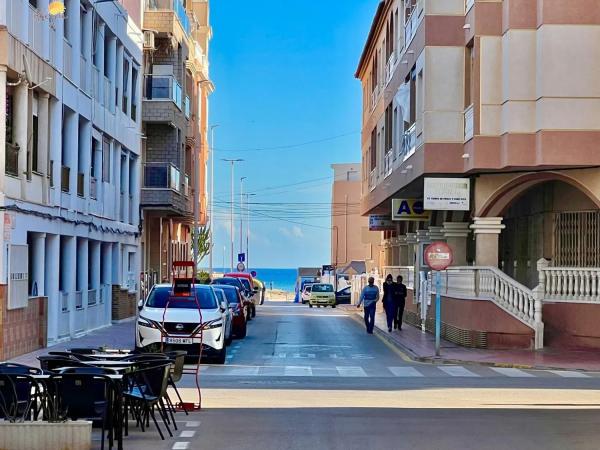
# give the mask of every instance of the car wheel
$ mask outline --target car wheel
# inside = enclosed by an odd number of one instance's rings
[[[252,318],[256,317],[256,308],[253,304],[252,309]]]
[[[331,305],[332,308],[336,308],[336,305]]]
[[[247,333],[247,327],[245,323],[244,324],[239,331],[239,332],[236,333],[236,337],[239,339],[242,339],[246,337]]]
[[[223,347],[217,355],[217,356],[214,357],[214,363],[217,364],[221,364],[219,365],[225,364],[226,358],[226,353],[227,353],[225,344]]]
[[[246,315],[247,322],[249,322],[251,319],[252,318],[251,311],[250,307],[248,305]]]
[[[309,307],[312,308],[313,308],[313,305],[309,303]]]

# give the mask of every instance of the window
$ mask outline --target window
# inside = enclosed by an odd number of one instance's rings
[[[110,168],[111,158],[110,152],[111,152],[109,139],[103,137],[102,150],[102,181],[109,183],[110,181]]]
[[[377,163],[377,157],[376,152],[377,142],[376,129],[373,129],[371,135],[370,157],[370,169],[371,171],[375,170]]]
[[[473,85],[472,81],[473,75],[473,65],[474,61],[473,58],[474,54],[473,49],[473,40],[468,45],[465,50],[465,108],[469,107],[473,102]]]
[[[416,69],[413,68],[410,74],[410,125],[414,124],[416,120]]]
[[[70,42],[70,29],[69,31],[70,25],[70,21],[69,17],[71,13],[70,8],[70,0],[64,0],[65,14],[64,12],[63,21],[63,35],[66,40]]]
[[[6,113],[5,118],[6,130],[5,139],[6,137],[6,142],[11,144],[14,143],[13,136],[13,128],[14,124],[13,119],[13,100],[12,87],[7,87],[6,98]]]
[[[385,144],[383,153],[384,155],[391,149],[392,145],[392,103],[386,108],[385,115]]]
[[[131,119],[135,121],[137,120],[137,105],[138,101],[137,97],[138,83],[138,79],[139,69],[134,67],[132,69],[131,96]]]
[[[122,109],[123,113],[128,114],[128,92],[129,72],[129,68],[130,64],[128,59],[124,58],[123,63],[123,80],[122,93],[123,91],[122,98]]]

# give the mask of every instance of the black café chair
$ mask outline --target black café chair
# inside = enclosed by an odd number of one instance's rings
[[[114,438],[113,430],[115,424],[114,417],[119,417],[118,412],[113,408],[114,400],[118,394],[112,379],[105,374],[89,373],[99,368],[89,367],[85,368],[71,368],[65,369],[65,373],[51,375],[50,380],[54,388],[54,407],[57,415],[73,420],[82,419],[92,421],[93,425],[100,425],[102,436],[101,449],[104,449],[105,436],[108,431],[109,448],[113,448]],[[120,433],[116,435],[120,439]]]
[[[36,381],[31,375],[17,374],[13,373],[0,374],[0,418],[12,422],[18,422],[28,420],[36,419],[37,415],[37,400],[40,396],[39,387]]]
[[[52,355],[44,355],[36,357],[40,362],[40,366],[42,370],[46,373],[51,373],[55,372],[59,369],[66,367],[88,367],[88,365],[76,359],[62,356]]]
[[[86,347],[83,347],[79,348],[72,348],[68,349],[68,351],[74,354],[87,355],[93,355],[96,353],[101,351],[101,349],[100,348]]]
[[[33,375],[40,375],[43,373],[42,369],[21,364],[17,363],[9,362],[0,363],[0,374],[10,374]]]
[[[181,407],[186,415],[188,415],[188,412],[184,405],[182,398],[177,388],[176,383],[180,381],[182,377],[185,361],[185,357],[188,352],[179,350],[180,351],[172,351],[164,353],[173,361],[170,372],[169,379],[169,386],[173,388],[179,400]]]
[[[127,436],[128,430],[128,423],[127,419],[129,410],[133,413],[137,423],[141,426],[142,431],[145,431],[144,424],[148,424],[151,417],[160,435],[162,440],[164,440],[164,436],[155,415],[155,410],[157,410],[170,436],[173,436],[169,424],[168,414],[163,400],[167,396],[168,379],[171,365],[169,361],[161,363],[158,359],[155,363],[148,361],[144,363],[144,367],[125,374],[123,379],[124,387],[123,395],[125,400],[125,433]]]

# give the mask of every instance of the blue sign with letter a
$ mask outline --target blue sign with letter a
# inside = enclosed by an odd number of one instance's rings
[[[239,253],[238,256],[238,262],[245,262],[245,253]]]

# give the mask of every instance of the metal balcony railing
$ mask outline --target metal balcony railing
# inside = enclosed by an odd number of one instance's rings
[[[397,157],[401,162],[405,161],[415,152],[417,144],[416,127],[416,122],[403,133],[402,137],[402,141],[398,151],[399,152]]]
[[[144,166],[144,182],[143,187],[147,189],[170,189],[179,192],[181,184],[181,174],[179,169],[171,163],[146,163]]]
[[[472,104],[465,109],[464,114],[464,132],[465,142],[473,138],[474,130],[474,105]]]
[[[31,49],[40,56],[43,56],[43,43],[44,35],[43,22],[44,18],[38,9],[29,4],[28,25],[28,35],[29,45]]]
[[[188,120],[190,117],[190,101],[189,96],[186,95],[184,101],[184,106],[185,116]]]
[[[183,95],[181,84],[171,75],[145,75],[145,100],[170,100],[174,102],[180,110],[182,108],[182,93]]]
[[[145,11],[174,11],[176,16],[185,32],[185,33],[189,35],[191,31],[190,21],[182,1],[180,0],[145,0]]]
[[[73,66],[73,59],[72,61],[73,56],[72,54],[73,52],[71,44],[65,39],[63,37],[63,74],[69,79],[73,81],[73,72],[72,74]]]
[[[93,199],[97,199],[97,187],[98,185],[97,180],[95,177],[91,177],[90,180],[90,197]]]

